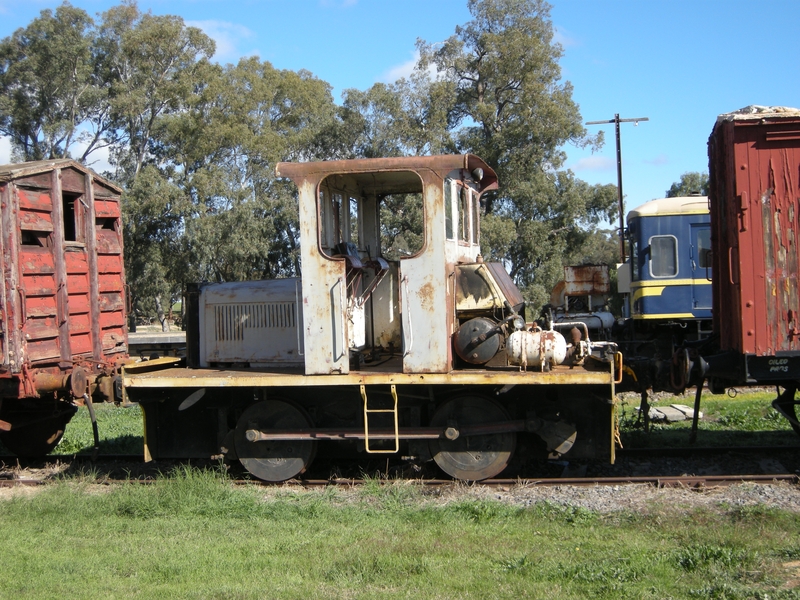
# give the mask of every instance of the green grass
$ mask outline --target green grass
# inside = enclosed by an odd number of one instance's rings
[[[712,395],[705,391],[701,398],[701,411],[704,417],[698,422],[697,446],[774,445],[800,446],[800,437],[792,430],[788,421],[771,407],[771,403],[776,397],[775,391],[741,393],[732,398],[726,395]],[[651,446],[656,447],[686,446],[691,428],[692,420],[671,423],[651,422],[649,435],[645,433],[638,418],[640,399],[636,396],[628,395],[622,403],[620,414],[621,439],[625,447]],[[655,407],[673,404],[694,405],[694,391],[681,397],[665,397],[650,403]]]
[[[143,425],[141,409],[136,405],[125,408],[111,404],[95,404],[94,408],[97,420],[101,454],[141,454],[143,450]],[[52,453],[57,455],[91,454],[94,444],[91,420],[87,409],[82,406],[70,422],[61,441]]]
[[[783,589],[793,576],[783,565],[800,557],[800,515],[762,509],[725,509],[682,514],[668,507],[654,506],[647,516],[621,512],[609,515],[547,503],[521,508],[488,500],[462,500],[444,504],[427,497],[423,488],[405,483],[369,484],[352,492],[335,489],[313,492],[234,487],[218,472],[184,468],[150,485],[119,484],[109,487],[93,486],[90,479],[57,484],[31,496],[0,500],[0,525],[4,538],[0,550],[0,598],[31,598],[389,598],[799,598],[798,590]]]
[[[100,444],[99,454],[143,454],[143,427],[142,414],[138,405],[124,408],[110,404],[95,404],[94,409],[96,414]],[[91,454],[94,446],[94,441],[90,416],[87,408],[81,407],[73,417],[66,429],[61,441],[51,454],[58,456],[66,456]],[[9,455],[8,451],[0,443],[0,455]]]

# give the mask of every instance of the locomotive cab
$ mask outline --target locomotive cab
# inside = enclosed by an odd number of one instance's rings
[[[370,367],[370,363],[380,361],[382,370],[397,370],[406,373],[448,373],[454,366],[451,336],[457,327],[456,292],[460,266],[479,261],[479,205],[481,193],[497,187],[496,175],[483,161],[473,156],[443,156],[424,161],[399,158],[355,161],[340,166],[336,162],[309,164],[279,164],[276,171],[298,183],[302,247],[305,374],[345,373]]]
[[[293,179],[297,185],[303,278],[208,285],[199,292],[200,366],[243,364],[253,367],[295,367],[307,375],[342,374],[378,368],[383,372],[436,373],[487,365],[507,366],[506,342],[509,332],[524,328],[524,301],[501,264],[484,263],[480,254],[480,197],[485,191],[497,188],[496,174],[480,159],[470,155],[307,163],[279,163],[277,175]]]

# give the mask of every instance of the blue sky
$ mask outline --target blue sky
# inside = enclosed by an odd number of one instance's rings
[[[561,62],[563,79],[572,83],[584,121],[611,120],[617,112],[621,118],[649,117],[649,122],[622,124],[623,185],[627,209],[662,195],[686,171],[707,171],[706,143],[717,115],[752,104],[800,106],[800,0],[766,0],[758,5],[750,0],[552,0],[552,19],[565,54]],[[217,41],[216,61],[235,62],[242,56],[255,55],[281,69],[306,69],[332,85],[337,102],[344,88],[366,89],[377,81],[390,81],[408,72],[413,63],[416,38],[432,42],[444,40],[470,18],[465,0],[139,0],[139,8],[158,14],[179,14],[187,23],[200,27]],[[567,167],[589,183],[617,183],[614,126],[605,124],[606,146],[595,153],[567,146]],[[25,26],[45,8],[55,8],[61,2],[46,0],[0,0],[0,37],[4,37]],[[75,0],[71,3],[94,15],[118,3],[106,0]],[[8,143],[0,140],[0,164],[8,159]]]

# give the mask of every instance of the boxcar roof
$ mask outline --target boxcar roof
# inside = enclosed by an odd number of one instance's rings
[[[653,200],[633,209],[628,213],[627,218],[629,220],[636,217],[655,216],[681,215],[690,214],[708,214],[708,200],[707,196],[698,196],[676,197],[657,199]]]
[[[722,121],[755,120],[774,118],[792,118],[790,117],[800,118],[800,109],[796,108],[780,106],[772,106],[751,105],[732,112],[719,115],[717,119],[718,123]]]
[[[122,194],[123,190],[115,184],[95,172],[84,165],[72,159],[51,159],[53,160],[32,161],[13,164],[0,165],[0,184],[5,183],[18,178],[45,173],[57,168],[72,168],[80,171],[84,173],[91,173],[94,179],[106,186],[118,194]]]

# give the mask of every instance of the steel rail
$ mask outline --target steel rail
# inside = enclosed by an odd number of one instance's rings
[[[764,484],[787,483],[793,485],[800,485],[800,474],[767,474],[688,476],[636,476],[520,479],[491,479],[473,483],[442,479],[413,479],[407,480],[419,485],[434,487],[438,486],[537,487],[569,486],[580,487],[594,487],[628,485],[647,485],[659,488],[681,488],[697,490],[728,486],[743,483],[757,483]],[[230,479],[233,485],[254,485],[264,487],[282,487],[291,486],[311,488],[334,486],[353,487],[375,482],[372,480],[340,478],[336,479],[298,479],[277,483],[248,479]],[[0,487],[31,486],[46,485],[65,480],[41,479],[0,479]],[[96,483],[104,485],[125,484],[153,484],[155,479],[106,479]],[[386,480],[382,483],[391,483],[397,480]]]

